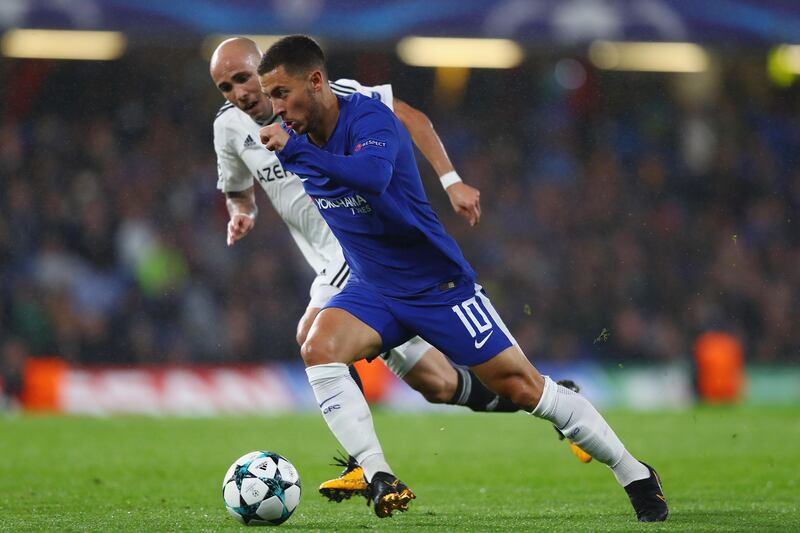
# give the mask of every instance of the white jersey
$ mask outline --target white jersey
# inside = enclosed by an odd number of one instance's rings
[[[257,180],[268,196],[274,208],[287,225],[292,236],[306,260],[318,275],[327,274],[330,284],[341,288],[348,274],[340,246],[310,198],[306,194],[299,178],[293,173],[284,171],[276,155],[261,145],[259,131],[261,126],[246,113],[230,103],[226,103],[218,112],[214,122],[214,144],[217,157],[218,175],[217,188],[224,192],[236,192],[245,190],[253,186],[253,181]],[[344,96],[357,92],[379,100],[392,109],[394,103],[391,85],[366,87],[353,80],[341,79],[330,83],[333,93]]]

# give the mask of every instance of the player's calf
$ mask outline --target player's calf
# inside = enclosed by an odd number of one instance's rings
[[[426,374],[423,379],[413,381],[409,379],[406,380],[411,387],[418,392],[430,403],[439,404],[449,403],[454,394],[454,386],[446,379],[440,375],[432,374]]]
[[[560,440],[564,440],[566,439],[570,446],[571,451],[578,459],[584,463],[589,463],[592,459],[591,455],[582,450],[577,444],[566,438],[555,424],[552,426],[558,435]],[[573,380],[559,380],[557,384],[577,393],[580,392],[580,388]]]
[[[466,406],[474,411],[485,412],[511,412],[520,410],[508,400],[489,390],[469,369],[455,366],[438,350],[425,341],[417,337],[381,356],[387,367],[415,390],[419,392],[431,403],[441,403]]]
[[[454,405],[462,405],[468,407],[472,410],[478,412],[515,412],[521,409],[511,401],[489,390],[477,377],[473,372],[468,369],[462,368],[455,368],[458,380],[455,392],[452,396],[446,403]]]
[[[625,488],[637,513],[637,517],[642,521],[660,521],[666,519],[668,512],[665,500],[658,476],[653,469],[640,462],[629,453],[609,425],[588,400],[576,392],[555,383],[549,378],[545,378],[545,384],[540,402],[531,414],[550,421],[555,425],[558,431],[596,459],[610,467],[619,484]]]
[[[369,480],[377,472],[392,472],[386,462],[375,432],[369,407],[363,395],[350,376],[347,366],[341,363],[333,363],[325,365],[317,365],[306,368],[306,372],[323,416],[331,431],[348,454],[353,455],[364,470],[365,475]]]

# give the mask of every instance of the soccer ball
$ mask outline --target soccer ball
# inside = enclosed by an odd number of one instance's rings
[[[238,521],[246,525],[280,525],[290,517],[299,503],[301,492],[301,485],[298,472],[290,462],[278,454],[272,452],[256,451],[244,455],[235,461],[228,470],[223,480],[222,490],[224,503],[227,511]]]

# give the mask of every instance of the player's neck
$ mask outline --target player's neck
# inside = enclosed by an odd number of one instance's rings
[[[314,144],[320,147],[327,143],[335,128],[339,117],[339,105],[338,98],[330,90],[323,94],[320,118],[317,126],[314,130],[309,132],[308,137]]]

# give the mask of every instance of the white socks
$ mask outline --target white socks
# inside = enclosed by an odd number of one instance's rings
[[[333,434],[348,453],[355,458],[364,470],[367,482],[371,481],[373,475],[377,472],[393,473],[386,461],[373,426],[370,409],[363,395],[349,373],[347,365],[339,362],[306,367],[307,375],[324,418]]]
[[[650,474],[649,470],[640,462],[633,457],[627,450],[623,450],[623,457],[614,465],[609,465],[619,483],[623,487],[634,481],[648,478]]]
[[[633,481],[649,477],[649,470],[626,451],[623,445],[608,424],[587,399],[571,390],[556,384],[546,375],[544,389],[539,403],[530,414],[552,422],[569,439],[594,458],[610,467],[621,486],[625,486]]]
[[[351,377],[346,365],[341,363],[330,363],[306,368],[307,375],[323,415],[330,429],[344,449],[362,465],[368,483],[377,472],[393,473],[386,461],[373,426],[370,409],[363,395]],[[608,424],[592,405],[582,396],[554,382],[546,375],[544,389],[539,403],[531,414],[554,423],[564,435],[593,457],[611,468],[620,485],[625,486],[634,481],[649,477],[649,470],[628,452]]]

